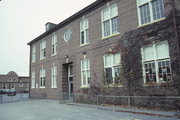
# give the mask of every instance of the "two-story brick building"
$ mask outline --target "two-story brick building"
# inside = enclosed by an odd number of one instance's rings
[[[18,74],[13,71],[11,71],[6,74],[0,74],[0,89],[8,90],[9,89],[15,89],[17,93],[24,92],[28,92],[29,90],[29,77],[25,76],[18,76]]]
[[[94,93],[99,94],[120,95],[118,96],[128,95],[132,96],[136,95],[152,96],[156,95],[161,96],[176,96],[180,95],[179,90],[180,80],[179,59],[180,61],[179,50],[180,23],[178,20],[180,17],[180,2],[177,0],[98,0],[65,20],[56,25],[52,23],[46,23],[46,32],[45,32],[27,44],[30,45],[30,72],[31,84],[30,97],[38,97],[38,93],[46,93],[46,98],[59,98],[59,93],[90,94]],[[104,88],[109,90],[109,92],[105,92],[99,88]]]

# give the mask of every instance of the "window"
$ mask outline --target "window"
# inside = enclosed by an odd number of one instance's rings
[[[12,87],[9,89],[15,89],[15,84],[13,83],[12,82],[10,86]]]
[[[52,55],[56,55],[57,53],[57,35],[55,34],[53,34],[52,39],[52,53],[51,51]]]
[[[140,25],[144,24],[160,19],[165,17],[164,9],[164,5],[163,0],[137,0],[138,10],[139,17],[139,21]]]
[[[117,54],[109,54],[104,56],[104,66],[105,76],[106,80],[105,83],[110,84],[114,84],[121,83],[120,77],[121,63],[120,65],[121,60],[121,56],[118,52]]]
[[[35,88],[35,71],[32,71],[31,76],[31,88]]]
[[[72,33],[71,29],[66,29],[66,31],[64,33],[64,41],[68,42],[71,38]]]
[[[109,7],[103,10],[102,10],[101,14],[102,24],[102,36],[105,37],[118,33],[118,25],[119,27],[118,18],[118,11],[117,4],[113,4],[115,5],[112,5]]]
[[[41,60],[46,58],[46,41],[41,41],[40,46],[40,60]]]
[[[36,61],[36,47],[34,45],[32,48],[32,63]]]
[[[88,19],[86,19],[80,22],[80,44],[83,45],[90,43],[89,42],[89,33],[88,29],[89,27],[88,23]]]
[[[6,84],[4,82],[2,88],[5,89],[6,89]]]
[[[46,70],[45,69],[41,69],[40,72],[40,88],[45,88],[45,82]]]
[[[70,77],[73,77],[73,64],[69,64],[68,68],[69,66],[68,71],[69,69],[68,74],[69,72],[68,76]]]
[[[54,64],[51,69],[51,87],[53,88],[57,88],[57,68]]]
[[[23,85],[22,81],[20,81],[19,86],[19,87],[23,87]]]
[[[84,87],[89,87],[90,81],[90,63],[88,59],[83,59],[85,60],[81,60],[81,86]]]
[[[9,78],[9,82],[12,82],[12,78]]]
[[[171,71],[169,55],[169,50],[168,43],[166,42],[158,42],[160,43],[151,44],[153,45],[146,46],[142,48],[142,54],[143,70],[144,82],[147,83],[155,83],[166,82],[170,82],[172,80],[171,77]]]

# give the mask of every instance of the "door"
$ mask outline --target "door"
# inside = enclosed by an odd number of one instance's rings
[[[72,98],[73,92],[73,64],[69,64],[68,67],[68,79],[69,93],[69,98]]]

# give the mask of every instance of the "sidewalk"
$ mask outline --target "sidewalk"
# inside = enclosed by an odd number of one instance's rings
[[[117,106],[100,106],[88,104],[74,103],[65,103],[68,105],[72,105],[76,106],[87,107],[101,109],[106,110],[119,112],[123,112],[137,114],[147,115],[159,117],[163,117],[176,118],[180,120],[180,112],[175,112],[165,111],[149,110],[142,109],[130,108],[125,108]]]

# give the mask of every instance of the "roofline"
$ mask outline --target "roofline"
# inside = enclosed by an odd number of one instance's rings
[[[19,78],[29,78],[29,76],[19,76]]]
[[[111,1],[109,0],[96,0],[96,1],[84,8],[78,12],[74,14],[68,18],[58,24],[49,30],[45,32],[28,43],[27,44],[27,45],[31,45],[36,42],[43,38],[44,37],[52,33],[61,28],[65,26],[71,22],[77,19],[82,15],[88,13],[97,8],[100,6],[101,6],[108,1]]]

